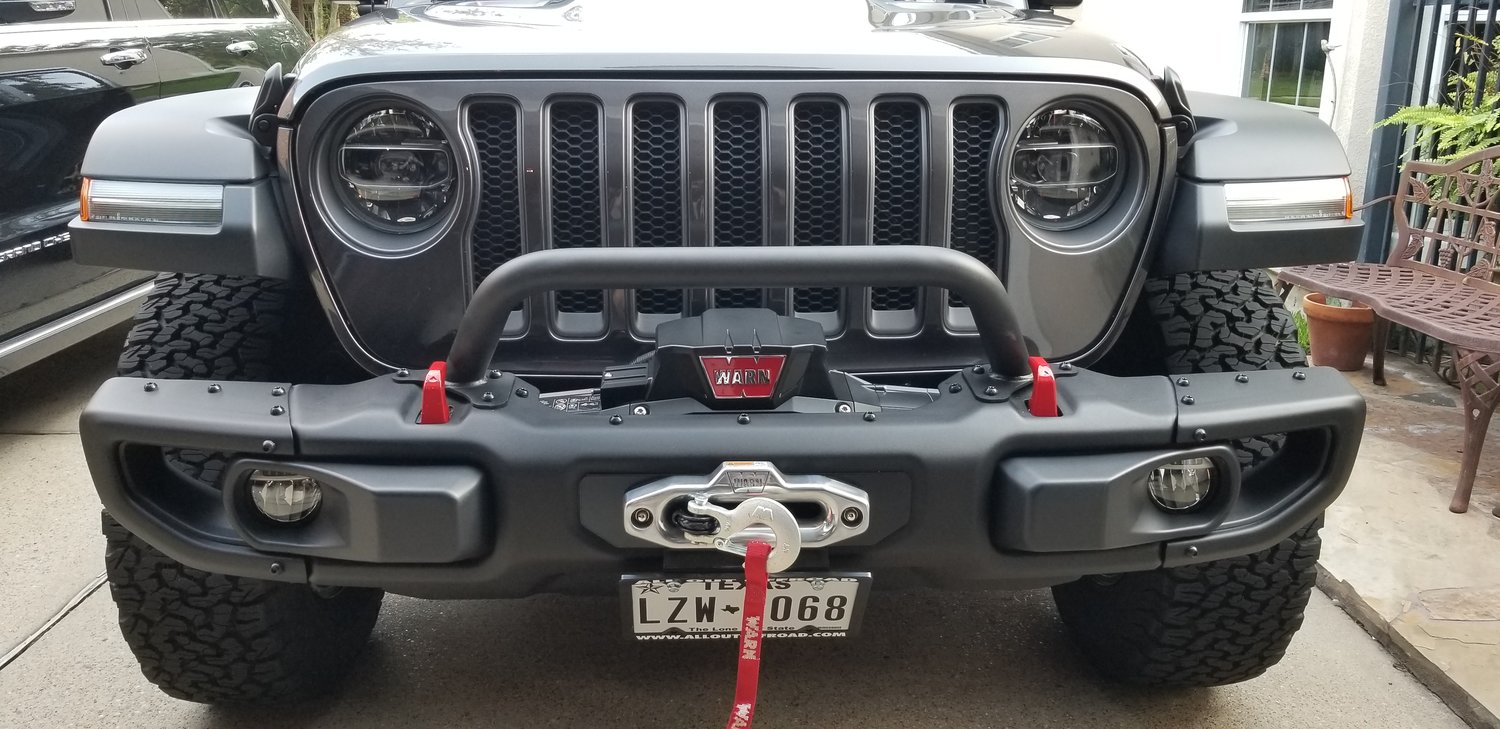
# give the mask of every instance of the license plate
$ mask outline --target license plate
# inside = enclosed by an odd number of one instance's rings
[[[622,580],[626,632],[638,640],[728,639],[738,637],[741,628],[744,591],[743,579],[732,577],[625,576]],[[870,573],[836,573],[809,575],[776,575],[769,578],[766,608],[765,635],[770,638],[846,637],[856,632],[871,579]]]

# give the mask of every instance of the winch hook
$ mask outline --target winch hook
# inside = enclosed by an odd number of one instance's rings
[[[729,509],[711,503],[707,495],[697,494],[686,506],[688,513],[715,518],[719,528],[712,534],[683,533],[688,541],[745,557],[750,541],[765,541],[773,546],[767,565],[768,571],[774,573],[786,570],[794,563],[801,550],[801,534],[795,517],[785,505],[767,497],[751,497]]]

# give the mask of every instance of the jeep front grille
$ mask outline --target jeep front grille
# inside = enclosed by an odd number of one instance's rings
[[[467,121],[477,157],[481,189],[470,241],[471,278],[475,286],[498,265],[536,247],[633,246],[720,246],[894,244],[948,245],[999,268],[1003,239],[993,211],[992,169],[996,140],[1004,134],[1000,100],[992,97],[933,98],[904,93],[879,93],[860,98],[834,93],[765,94],[760,86],[720,93],[670,95],[648,91],[595,96],[569,94],[528,101],[483,97],[468,104]],[[911,288],[762,290],[731,288],[710,291],[648,290],[629,292],[624,302],[642,335],[663,318],[697,313],[705,308],[762,306],[819,319],[833,333],[856,307],[863,309],[862,328],[886,334],[914,333],[923,326],[921,291]],[[561,291],[549,299],[553,321],[579,315],[599,318],[596,329],[553,326],[554,333],[603,332],[608,299],[601,291]],[[528,139],[541,150],[539,170],[522,163]],[[925,299],[961,308],[961,299]]]

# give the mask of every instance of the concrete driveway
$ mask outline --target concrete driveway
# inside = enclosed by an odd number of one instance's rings
[[[0,671],[0,727],[424,727],[428,726],[711,727],[723,724],[733,686],[733,650],[725,643],[631,644],[620,638],[616,600],[547,597],[505,602],[433,602],[389,596],[364,663],[340,695],[324,702],[278,710],[222,709],[174,701],[145,681],[116,630],[107,588],[88,592],[103,568],[98,509],[76,442],[76,414],[96,383],[109,374],[120,335],[113,333],[0,382],[0,653],[26,648]],[[1305,626],[1284,662],[1254,682],[1194,692],[1146,693],[1106,685],[1092,676],[1069,644],[1046,590],[1012,594],[876,593],[866,614],[863,636],[845,643],[771,642],[765,659],[759,727],[1420,727],[1427,729],[1464,726],[1326,597],[1316,593]]]

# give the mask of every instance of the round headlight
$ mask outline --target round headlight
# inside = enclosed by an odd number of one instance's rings
[[[383,228],[401,231],[421,228],[434,219],[451,201],[454,180],[453,159],[448,142],[435,122],[411,109],[387,108],[365,114],[351,127],[338,148],[335,160],[341,187],[350,208],[363,218]]]
[[[1122,186],[1121,149],[1115,136],[1099,114],[1065,106],[1057,106],[1038,113],[1025,124],[1013,155],[1009,188],[1013,203],[1030,222],[1047,229],[1060,230],[1075,228],[1090,222],[1107,210]]]

